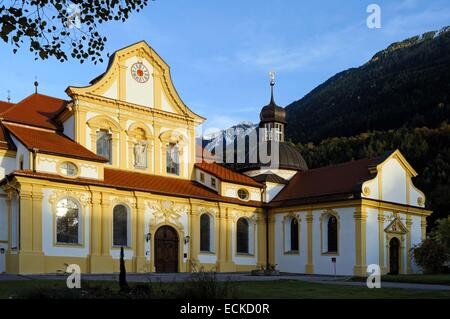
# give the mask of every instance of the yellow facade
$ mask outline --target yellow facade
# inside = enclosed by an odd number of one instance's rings
[[[102,183],[108,170],[130,171],[188,181],[196,179],[195,169],[196,153],[195,128],[205,120],[190,110],[182,101],[172,83],[168,65],[143,41],[114,53],[106,72],[88,87],[69,87],[66,91],[71,100],[58,119],[65,127],[64,133],[93,153],[97,152],[97,138],[99,131],[106,131],[111,139],[111,162],[106,163],[37,152],[29,157],[29,170],[33,173],[51,174],[67,179],[62,182],[44,175],[34,177],[17,175],[3,184],[8,214],[8,249],[6,253],[6,272],[24,274],[61,272],[70,264],[79,264],[83,273],[113,273],[119,270],[119,248],[113,244],[113,209],[119,205],[127,208],[128,245],[124,248],[127,271],[141,273],[155,271],[155,235],[161,227],[168,226],[175,231],[177,240],[176,270],[181,272],[192,271],[201,268],[223,272],[247,271],[277,264],[277,238],[281,235],[284,239],[284,231],[277,232],[276,217],[280,214],[297,218],[300,235],[300,246],[306,245],[305,256],[299,251],[296,257],[305,257],[304,267],[299,272],[316,273],[320,266],[314,263],[318,256],[325,258],[339,257],[344,247],[341,240],[343,219],[335,210],[342,208],[352,209],[352,239],[355,244],[352,255],[355,259],[352,274],[362,276],[367,272],[367,235],[368,209],[377,211],[376,222],[380,265],[390,264],[384,253],[390,248],[384,244],[394,237],[400,239],[402,255],[411,248],[412,217],[420,217],[421,237],[425,237],[426,217],[431,213],[425,209],[411,206],[410,190],[414,188],[410,179],[416,174],[399,152],[392,155],[407,169],[407,206],[383,201],[382,166],[377,167],[378,177],[377,184],[369,180],[362,186],[364,196],[378,191],[379,198],[349,199],[345,201],[322,203],[264,210],[262,203],[263,188],[222,181],[217,193],[222,200],[157,193]],[[56,237],[58,201],[66,198],[73,199],[80,211],[79,242],[72,244],[59,244]],[[338,224],[338,251],[333,253],[325,253],[323,239],[324,217],[334,215]],[[385,232],[385,212],[402,213],[406,215],[406,227],[403,233]],[[249,224],[248,253],[238,253],[237,224],[242,217]],[[210,217],[211,243],[210,251],[201,251],[201,217],[204,213]],[[167,153],[171,145],[176,145],[179,159],[179,169],[176,174],[167,170]],[[130,71],[136,63],[149,71],[149,79],[135,79]],[[146,146],[138,167],[135,147],[139,142]],[[62,176],[67,161],[77,168],[73,176]],[[412,272],[411,259],[407,258],[405,266],[401,258],[400,272]],[[249,193],[249,198],[240,201],[236,193],[243,188]],[[1,151],[0,156],[15,158],[15,151]],[[416,189],[419,196],[415,201],[425,200],[423,193]],[[296,212],[306,212],[305,218],[299,218]],[[70,181],[83,178],[83,183]],[[305,223],[305,228],[300,228],[300,223]]]

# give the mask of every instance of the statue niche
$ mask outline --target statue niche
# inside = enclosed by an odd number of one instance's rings
[[[134,167],[137,168],[147,168],[147,143],[140,141],[134,144]]]

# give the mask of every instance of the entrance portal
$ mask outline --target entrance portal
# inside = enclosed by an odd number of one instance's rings
[[[169,226],[162,226],[156,231],[154,244],[155,248],[155,266],[156,272],[178,272],[178,264],[179,244],[179,240],[178,235],[175,229]]]
[[[398,239],[396,238],[392,238],[389,243],[389,252],[390,274],[398,274],[399,272],[399,257],[400,243]]]

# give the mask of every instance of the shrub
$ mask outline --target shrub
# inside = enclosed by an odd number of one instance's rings
[[[211,299],[236,298],[236,291],[234,287],[230,285],[229,281],[221,282],[218,281],[215,272],[209,272],[202,270],[198,271],[200,272],[193,273],[189,279],[184,283],[181,286],[179,290],[176,291],[172,297],[179,299],[193,299],[197,300],[202,299]]]
[[[436,221],[436,225],[434,229],[432,230],[431,234],[431,238],[438,243],[439,243],[445,247],[447,251],[447,254],[450,254],[450,220],[445,218]]]
[[[124,251],[123,247],[121,247],[120,254],[120,270],[119,279],[120,291],[123,292],[127,292],[129,289],[126,279],[126,271],[124,257]]]
[[[413,247],[412,250],[412,256],[416,264],[420,266],[424,273],[430,274],[439,273],[442,269],[443,264],[447,261],[447,256],[445,247],[441,244],[431,239],[427,239],[420,244]]]

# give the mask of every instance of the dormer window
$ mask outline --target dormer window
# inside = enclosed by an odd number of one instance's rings
[[[237,196],[238,194],[239,199],[244,200],[248,200],[249,198],[249,192],[245,189],[242,188],[237,191]]]
[[[211,178],[211,187],[216,188],[216,179],[215,178]]]
[[[76,165],[70,162],[63,162],[60,167],[60,173],[65,176],[72,177],[76,176],[78,172]]]

